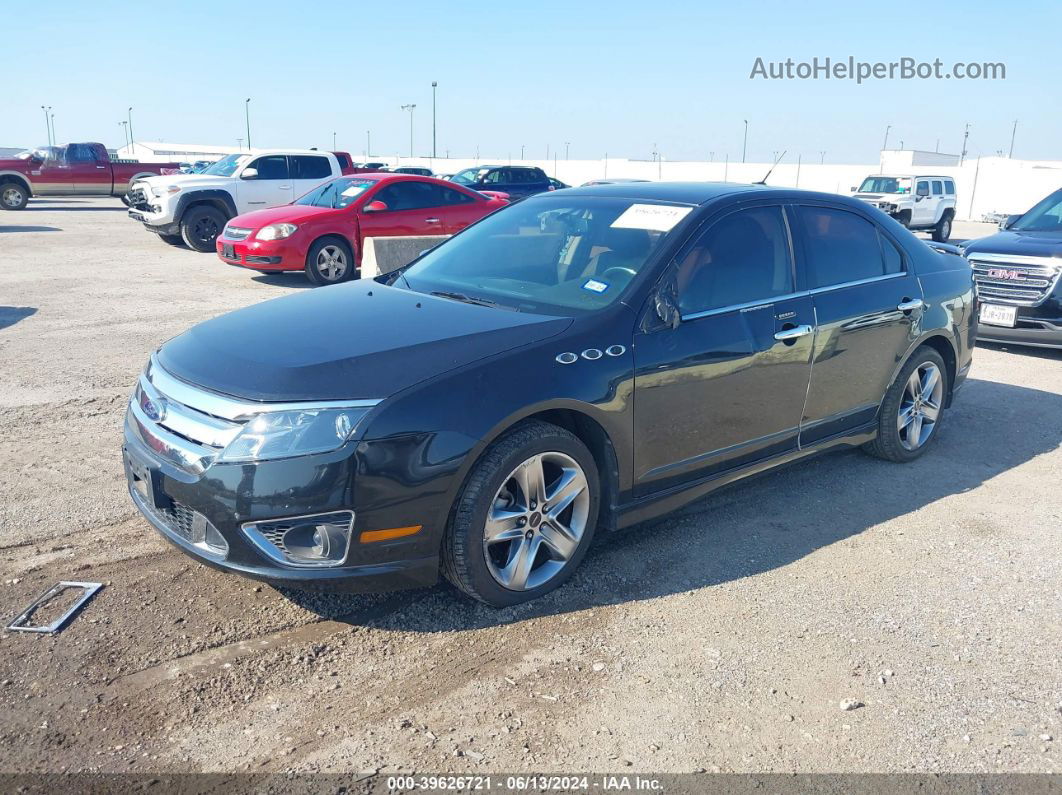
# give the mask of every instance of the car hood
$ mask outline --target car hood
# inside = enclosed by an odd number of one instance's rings
[[[200,324],[164,344],[157,354],[160,365],[177,378],[216,392],[254,401],[294,401],[386,398],[420,382],[484,358],[548,338],[566,329],[573,320],[473,305],[385,286],[370,280],[309,290],[238,310]]]
[[[1062,232],[1002,231],[998,233],[963,244],[963,249],[968,257],[975,254],[989,254],[1033,256],[1048,257],[1062,257]]]
[[[193,188],[202,188],[227,187],[232,185],[232,178],[211,175],[193,174],[172,174],[167,175],[143,177],[136,181],[146,183],[150,186],[158,186],[179,185],[184,191]]]
[[[242,228],[258,229],[272,223],[287,222],[296,224],[314,217],[336,213],[343,211],[331,208],[290,204],[276,207],[252,211],[235,217],[228,222],[230,226]]]

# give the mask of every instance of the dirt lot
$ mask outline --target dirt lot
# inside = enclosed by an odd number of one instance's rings
[[[0,215],[0,613],[5,622],[57,579],[100,580],[108,585],[67,630],[53,637],[0,632],[0,771],[609,771],[1061,771],[1062,767],[1062,498],[1062,353],[980,347],[972,376],[931,453],[911,466],[890,465],[853,452],[824,457],[720,492],[663,521],[601,540],[571,584],[534,605],[499,612],[463,601],[448,587],[392,595],[324,598],[279,591],[207,569],[175,551],[137,517],[125,492],[119,455],[121,418],[130,388],[152,348],[195,322],[233,308],[307,287],[302,276],[265,277],[221,264],[215,257],[169,247],[128,220],[117,200],[33,201],[27,211]],[[956,234],[985,234],[984,225],[957,226]],[[864,705],[844,712],[843,698]]]

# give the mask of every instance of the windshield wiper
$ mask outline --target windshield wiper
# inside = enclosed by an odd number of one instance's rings
[[[498,307],[497,303],[488,299],[469,296],[458,292],[442,291],[432,291],[431,295],[472,304],[493,307]]]

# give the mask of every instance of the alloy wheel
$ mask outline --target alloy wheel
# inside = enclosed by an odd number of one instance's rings
[[[326,281],[337,281],[345,275],[348,266],[346,255],[342,248],[337,245],[325,245],[317,255],[316,264],[317,270]]]
[[[20,206],[23,200],[23,196],[19,188],[9,187],[3,193],[2,199],[4,204],[9,207],[16,208]]]
[[[587,527],[590,504],[589,484],[582,468],[571,456],[558,452],[545,452],[528,458],[510,473],[491,502],[483,534],[484,551],[490,573],[503,588],[515,591],[528,591],[544,585],[560,573],[577,550]]]
[[[214,219],[209,217],[204,217],[196,220],[193,231],[196,238],[204,244],[212,244],[217,237],[219,233],[218,225]]]
[[[943,379],[940,369],[932,362],[925,362],[914,370],[908,380],[901,398],[898,412],[897,425],[901,443],[908,450],[913,451],[922,447],[934,433],[940,413],[943,397]]]

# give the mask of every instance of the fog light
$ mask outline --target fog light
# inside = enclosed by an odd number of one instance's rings
[[[291,566],[338,566],[345,560],[350,541],[354,514],[348,511],[334,513],[272,520],[245,524],[242,529],[257,549],[276,562]]]

